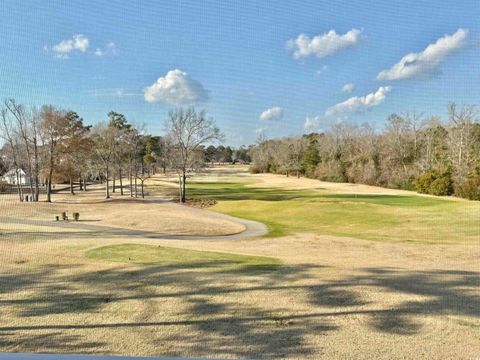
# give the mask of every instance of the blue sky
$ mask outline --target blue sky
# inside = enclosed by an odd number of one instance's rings
[[[447,103],[454,100],[461,104],[478,104],[480,100],[479,21],[480,1],[439,2],[435,1],[298,1],[294,2],[278,1],[181,1],[102,2],[74,1],[5,1],[1,3],[0,44],[0,98],[13,97],[26,104],[39,105],[50,103],[76,111],[89,123],[105,120],[110,109],[124,113],[130,121],[145,124],[150,132],[160,135],[168,111],[176,106],[193,104],[208,111],[227,135],[226,143],[236,145],[252,143],[262,129],[268,137],[292,135],[325,128],[334,121],[368,122],[380,129],[390,113],[415,110],[444,117]]]

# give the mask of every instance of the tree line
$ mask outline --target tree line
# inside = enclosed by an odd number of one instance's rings
[[[410,190],[435,195],[454,195],[470,199],[480,200],[480,125],[478,121],[478,114],[474,106],[458,106],[452,102],[448,106],[448,119],[444,120],[436,116],[426,117],[421,113],[411,112],[390,115],[383,130],[377,132],[368,124],[358,125],[346,123],[333,124],[330,131],[280,139],[260,139],[250,151],[252,159],[251,171],[277,173],[314,178],[326,181],[358,183]]]
[[[4,142],[1,150],[0,173],[4,173],[9,169],[14,171],[16,178],[16,189],[19,201],[24,201],[29,194],[31,201],[39,201],[41,193],[45,193],[45,201],[51,202],[55,184],[68,184],[71,194],[75,195],[75,188],[85,192],[89,183],[96,182],[105,183],[105,198],[110,198],[113,191],[133,197],[144,197],[144,181],[157,171],[174,172],[178,175],[179,197],[182,202],[186,202],[186,191],[187,175],[204,167],[207,161],[219,160],[219,155],[226,152],[224,147],[205,146],[224,139],[214,120],[208,117],[205,111],[197,111],[193,108],[184,109],[180,108],[170,112],[165,123],[165,136],[155,136],[146,133],[143,128],[128,122],[124,115],[113,111],[108,113],[106,121],[92,125],[85,125],[83,118],[79,114],[50,105],[45,105],[40,108],[28,107],[18,103],[13,99],[6,99],[0,112],[0,136]],[[243,149],[233,150],[229,148],[229,162],[235,153],[239,158],[247,151]],[[25,171],[28,181],[26,187],[20,183],[21,170]]]

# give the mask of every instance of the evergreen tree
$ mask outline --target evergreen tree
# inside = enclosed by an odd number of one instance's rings
[[[318,143],[316,139],[312,138],[310,140],[306,150],[303,156],[302,165],[304,172],[307,177],[313,177],[316,167],[320,161],[320,156],[318,148]]]

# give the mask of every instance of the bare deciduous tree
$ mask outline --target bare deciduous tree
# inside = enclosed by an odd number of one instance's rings
[[[103,124],[97,124],[92,130],[92,138],[94,142],[94,150],[97,160],[102,164],[103,170],[103,174],[105,177],[105,198],[108,199],[110,198],[110,190],[109,186],[110,176],[110,172],[115,155],[115,151],[117,147],[116,140],[117,142],[116,129],[107,125]]]
[[[2,127],[0,133],[1,137],[7,142],[10,158],[15,171],[16,179],[16,184],[18,196],[20,201],[23,201],[23,191],[21,183],[20,172],[20,160],[19,145],[14,133],[14,127],[12,119],[8,115],[9,113],[7,109],[2,109],[0,114],[1,118],[1,125]]]
[[[186,201],[186,190],[187,174],[192,171],[198,169],[200,163],[199,154],[200,147],[205,144],[223,139],[223,135],[215,124],[214,120],[206,117],[206,111],[196,112],[192,106],[191,108],[185,110],[181,108],[170,112],[166,125],[168,137],[170,140],[174,154],[171,160],[171,166],[177,173],[179,177],[179,186],[180,200],[182,203]]]
[[[26,157],[25,162],[27,164],[27,168],[29,179],[30,192],[34,201],[38,201],[39,197],[39,177],[40,163],[38,144],[38,114],[35,109],[27,110],[23,105],[19,104],[13,99],[7,99],[5,102],[5,107],[16,120],[16,133],[22,140],[23,144],[22,151]]]

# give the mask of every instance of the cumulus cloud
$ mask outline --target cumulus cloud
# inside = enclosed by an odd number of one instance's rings
[[[300,34],[296,39],[292,39],[287,42],[287,49],[293,52],[293,58],[298,59],[314,55],[321,58],[331,55],[340,50],[354,46],[360,42],[361,36],[361,31],[357,29],[353,29],[342,35],[336,33],[333,29],[328,32],[321,35],[318,35],[311,38],[305,34]]]
[[[465,44],[465,40],[468,34],[468,30],[459,28],[454,34],[441,37],[436,42],[429,45],[421,52],[417,53],[410,53],[406,55],[397,63],[387,70],[381,71],[377,76],[377,80],[381,81],[386,80],[396,80],[425,77],[433,74],[444,59],[449,55],[460,50]]]
[[[320,122],[321,120],[319,116],[316,116],[312,117],[306,117],[304,124],[304,129],[307,131],[316,131],[320,129]]]
[[[165,103],[177,106],[191,104],[208,100],[209,97],[208,92],[201,83],[193,79],[185,72],[178,69],[169,71],[164,77],[158,78],[156,82],[144,90],[144,99],[148,102],[152,103],[159,102]]]
[[[260,116],[260,120],[281,120],[283,117],[283,109],[279,107],[272,107],[262,112]]]
[[[345,84],[342,88],[342,92],[349,93],[350,93],[354,90],[354,86],[355,87],[353,83],[349,83]]]
[[[391,91],[391,87],[386,86],[384,87],[380,87],[377,91],[361,97],[352,97],[345,101],[328,108],[325,113],[326,116],[332,116],[340,114],[351,113],[361,113],[366,111],[370,109],[375,106],[379,105],[384,102],[387,93]]]
[[[63,40],[57,44],[52,47],[53,52],[54,52],[56,57],[63,58],[68,58],[70,53],[77,51],[84,53],[88,50],[89,46],[89,39],[82,34],[78,34],[69,39]]]

